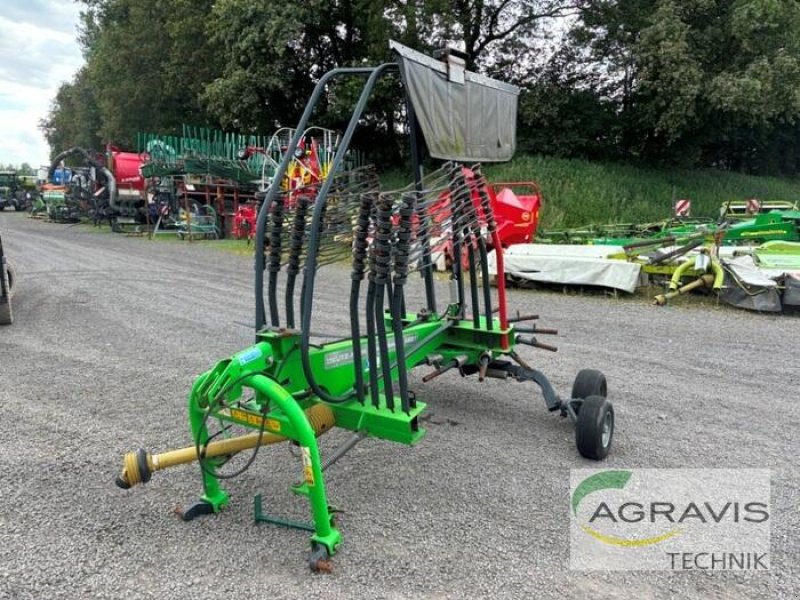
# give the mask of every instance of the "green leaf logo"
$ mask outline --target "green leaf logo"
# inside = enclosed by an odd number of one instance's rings
[[[582,481],[573,492],[571,499],[571,507],[574,515],[577,519],[577,510],[580,504],[586,497],[595,492],[607,489],[622,489],[626,486],[632,475],[632,471],[622,470],[612,470],[593,474]],[[654,545],[681,533],[680,528],[675,528],[661,535],[652,537],[628,539],[604,534],[584,524],[580,524],[581,529],[586,533],[602,543],[614,546],[625,547],[638,547]]]
[[[619,470],[617,471],[606,471],[594,474],[583,480],[576,488],[573,493],[571,502],[573,513],[577,517],[577,509],[582,500],[591,493],[606,489],[623,489],[628,482],[632,475],[631,471]]]

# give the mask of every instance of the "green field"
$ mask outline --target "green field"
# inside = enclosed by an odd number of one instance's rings
[[[621,164],[596,163],[573,159],[563,159],[539,156],[519,156],[509,163],[485,166],[485,172],[490,181],[524,181],[533,179],[539,183],[545,200],[541,226],[547,228],[559,228],[596,224],[658,221],[670,216],[673,197],[692,199],[692,216],[717,216],[721,204],[730,200],[743,200],[753,196],[762,200],[779,200],[800,201],[800,179],[785,179],[751,176],[710,169],[696,170],[640,168]],[[411,174],[392,172],[383,179],[387,186],[396,187],[407,181]]]
[[[620,222],[645,222],[664,219],[670,216],[673,197],[692,199],[692,216],[718,216],[721,203],[732,199],[741,200],[753,197],[763,200],[800,200],[800,179],[783,179],[751,176],[715,170],[648,169],[616,164],[591,163],[586,161],[524,155],[507,164],[486,167],[486,173],[490,181],[534,179],[539,182],[545,201],[541,226],[553,228]]]

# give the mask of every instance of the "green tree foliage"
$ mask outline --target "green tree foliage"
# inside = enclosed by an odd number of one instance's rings
[[[624,157],[637,157],[652,162],[696,164],[756,172],[795,172],[799,169],[798,122],[800,115],[800,3],[772,0],[594,0],[586,9],[570,40],[574,52],[582,57],[559,77],[573,77],[599,98],[613,103],[618,114],[618,142]]]
[[[85,0],[80,37],[86,63],[72,82],[62,85],[42,126],[53,154],[74,145],[97,149],[106,141],[130,148],[134,146],[136,133],[142,130],[175,133],[186,120],[200,125],[211,122],[199,98],[205,85],[217,75],[215,52],[205,40],[204,29],[213,0]]]
[[[300,3],[254,0],[217,0],[207,27],[212,45],[220,49],[224,66],[221,75],[206,86],[203,98],[209,110],[225,128],[247,131],[270,132],[278,127],[296,123],[317,79],[334,67],[357,66],[381,62],[388,54],[386,21],[381,4],[366,0],[346,0],[339,2],[316,0]],[[396,104],[392,98],[392,85],[385,85],[379,89],[370,117],[360,129],[360,143],[373,149],[379,160],[395,162],[399,155],[395,125],[397,121]],[[331,89],[323,100],[322,110],[314,116],[314,124],[339,129],[346,125],[352,106],[359,91],[359,82],[347,82]],[[414,7],[397,3],[401,16],[414,22],[417,14]],[[417,28],[410,36],[419,35]]]
[[[75,76],[72,81],[61,85],[53,101],[49,115],[39,123],[53,155],[65,149],[75,146],[90,148],[100,148],[101,140],[99,135],[100,113],[95,100],[94,89],[90,83],[88,71],[84,66]]]
[[[209,83],[204,92],[205,101],[224,127],[268,131],[295,120],[313,84],[312,77],[320,75],[335,62],[334,54],[351,58],[357,49],[352,46],[346,47],[339,34],[333,12],[335,4],[326,2],[294,3],[265,2],[257,0],[221,0],[215,3],[207,28],[212,42],[220,51],[224,66],[220,77]],[[356,38],[350,22],[352,40]]]
[[[332,67],[379,63],[389,58],[387,39],[393,38],[425,52],[448,44],[449,40],[462,40],[472,66],[516,77],[521,65],[527,70],[536,51],[533,40],[539,21],[571,11],[583,2],[575,0],[383,0],[307,0],[291,3],[268,0],[85,0],[80,39],[88,63],[78,79],[62,88],[43,127],[55,152],[70,144],[98,145],[100,139],[130,146],[139,130],[174,131],[181,122],[217,125],[233,130],[267,132],[295,122],[316,80]],[[397,86],[388,83],[380,87],[359,135],[361,144],[381,149],[389,161],[399,158],[397,134],[404,121]],[[346,121],[359,85],[352,83],[334,87],[326,97],[322,112],[314,118],[317,124],[340,128]],[[84,85],[91,93],[91,120],[72,121],[77,106],[71,100]],[[514,39],[524,42],[524,49],[509,42]]]
[[[73,80],[61,87],[42,126],[54,152],[75,144],[97,148],[104,141],[131,147],[137,130],[176,132],[181,123],[216,126],[236,131],[265,133],[296,122],[316,81],[330,68],[380,63],[390,58],[387,41],[392,38],[424,52],[451,45],[467,50],[470,68],[522,85],[519,117],[519,147],[525,151],[591,158],[635,159],[655,164],[703,165],[753,172],[798,172],[800,162],[800,2],[779,0],[308,0],[289,3],[272,0],[81,0],[85,7],[80,39],[88,63]],[[397,83],[382,83],[357,134],[357,143],[380,162],[395,163],[402,159],[404,113]],[[329,87],[313,123],[343,129],[361,84],[353,81]]]
[[[131,146],[137,131],[148,130],[174,132],[188,118],[203,125],[207,121],[199,99],[205,81],[214,76],[214,55],[209,44],[204,43],[204,15],[211,9],[212,0],[106,0],[93,11],[88,11],[85,18],[96,32],[87,50],[88,68],[101,116],[100,134],[103,138]]]
[[[264,131],[296,121],[317,79],[330,68],[380,63],[388,59],[388,39],[395,39],[425,52],[444,45],[451,39],[462,39],[472,66],[498,64],[503,42],[514,36],[532,35],[537,22],[575,7],[576,2],[560,0],[428,0],[385,0],[344,0],[337,2],[314,0],[298,3],[256,0],[217,0],[207,30],[213,45],[221,50],[224,67],[221,76],[208,84],[203,97],[209,110],[227,128]],[[360,130],[360,143],[382,151],[385,160],[394,161],[399,155],[396,132],[403,120],[398,99],[402,97],[394,85],[386,84],[380,88],[372,105],[371,115]],[[346,84],[332,89],[326,97],[322,113],[316,117],[316,124],[342,128],[349,117],[351,107],[360,88],[359,84]],[[528,52],[517,48],[516,59],[524,62]]]
[[[10,163],[8,164],[4,164],[0,163],[0,171],[15,171],[20,176],[32,176],[36,174],[35,170],[28,162],[24,162],[18,166]]]

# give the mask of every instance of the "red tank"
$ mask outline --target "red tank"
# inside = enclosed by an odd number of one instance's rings
[[[144,190],[144,179],[141,174],[141,167],[148,158],[146,154],[142,154],[127,152],[123,152],[113,145],[108,145],[107,150],[109,158],[109,167],[116,179],[118,189],[135,190]]]

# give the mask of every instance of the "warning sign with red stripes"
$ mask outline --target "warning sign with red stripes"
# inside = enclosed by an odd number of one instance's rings
[[[691,199],[680,199],[675,202],[674,209],[674,215],[677,217],[686,217],[690,216],[691,208]]]

